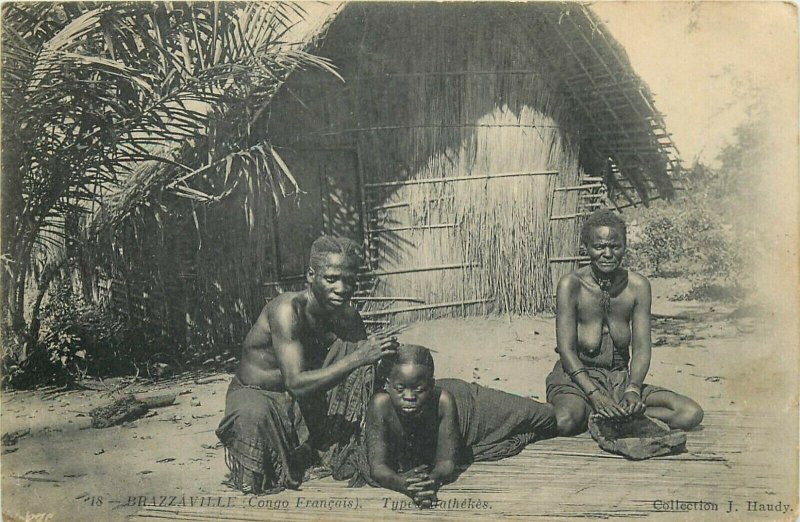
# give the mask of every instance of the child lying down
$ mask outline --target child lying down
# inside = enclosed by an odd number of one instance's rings
[[[366,423],[367,456],[372,480],[384,487],[408,495],[419,507],[431,507],[437,500],[437,492],[441,485],[454,479],[457,469],[475,461],[495,461],[518,454],[528,443],[555,435],[555,420],[552,405],[455,379],[434,380],[434,363],[429,349],[415,345],[402,345],[389,367],[384,391],[373,395],[368,409]]]

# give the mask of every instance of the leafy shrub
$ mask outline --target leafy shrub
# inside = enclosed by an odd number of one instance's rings
[[[755,101],[747,110],[747,118],[733,131],[733,140],[719,151],[713,166],[697,162],[684,175],[686,189],[675,202],[646,210],[633,212],[640,226],[629,242],[629,263],[633,268],[655,275],[679,275],[690,279],[692,287],[684,298],[719,298],[742,299],[752,283],[751,271],[759,254],[774,247],[766,243],[764,228],[770,225],[756,220],[754,203],[759,202],[759,185],[753,178],[756,172],[763,178],[771,167],[763,161],[769,156],[766,138],[772,130],[760,101]]]
[[[631,241],[628,247],[628,264],[637,269],[650,272],[654,275],[667,275],[663,272],[667,266],[672,264],[674,260],[683,258],[685,247],[684,236],[674,218],[667,215],[656,215],[645,223],[641,231],[640,239]]]
[[[719,216],[690,204],[683,206],[673,206],[650,209],[639,216],[642,222],[640,233],[629,244],[629,265],[633,268],[657,276],[669,276],[676,275],[688,278],[692,283],[692,294],[697,297],[712,296],[703,290],[713,287],[723,287],[731,289],[730,295],[740,295],[746,284],[747,279],[744,275],[748,260],[744,254],[750,251],[751,234],[728,225]]]
[[[11,355],[20,351],[6,351],[3,360],[4,371],[3,384],[19,388],[25,388],[50,384],[75,384],[88,375],[110,376],[134,373],[140,367],[149,370],[155,363],[158,354],[152,353],[157,345],[152,338],[153,329],[141,324],[133,324],[124,316],[105,306],[86,302],[73,292],[69,282],[64,282],[51,288],[47,303],[43,305],[40,314],[42,324],[38,341],[34,350],[25,360],[17,361]]]

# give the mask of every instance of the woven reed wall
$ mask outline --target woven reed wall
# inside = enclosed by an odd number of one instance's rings
[[[551,193],[555,186],[577,185],[580,175],[574,112],[556,92],[531,39],[538,37],[525,31],[525,23],[510,23],[516,10],[485,4],[453,7],[439,4],[417,4],[413,8],[357,3],[347,7],[331,25],[319,53],[332,59],[340,68],[345,84],[316,73],[295,74],[274,105],[268,131],[289,150],[303,151],[305,163],[319,151],[336,148],[356,150],[366,207],[361,209],[368,223],[373,270],[412,272],[378,277],[372,295],[417,298],[428,304],[483,300],[488,302],[401,314],[392,320],[403,322],[426,317],[482,313],[489,310],[517,313],[539,312],[552,306],[553,279],[573,265],[549,266],[548,257],[576,255],[578,240],[574,221],[549,222],[550,216],[577,212],[578,193]],[[370,184],[436,178],[447,178],[556,170],[558,176],[525,176],[476,181],[457,181],[370,188]],[[366,312],[405,305],[400,302],[368,302]],[[436,271],[412,271],[435,265],[470,265]],[[370,211],[388,205],[391,209]]]

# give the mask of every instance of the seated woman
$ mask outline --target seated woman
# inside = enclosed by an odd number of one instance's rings
[[[419,507],[429,507],[437,501],[436,494],[441,485],[453,479],[458,467],[474,461],[490,461],[516,455],[529,443],[556,434],[553,406],[455,379],[434,380],[434,363],[429,349],[414,345],[401,345],[388,371],[385,389],[372,397],[366,416],[367,454],[372,481],[384,487],[409,495]]]

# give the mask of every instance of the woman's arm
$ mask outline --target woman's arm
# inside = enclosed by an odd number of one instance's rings
[[[457,455],[463,444],[459,428],[457,412],[454,399],[450,393],[445,390],[441,390],[439,401],[439,423],[435,462],[429,478],[435,482],[433,489],[437,490],[442,483],[447,483],[452,477],[455,471]]]
[[[596,385],[584,372],[580,371],[584,366],[578,356],[578,321],[577,317],[579,288],[581,283],[573,274],[568,274],[561,278],[557,287],[556,306],[556,333],[557,349],[564,372],[571,375],[575,383],[587,394],[596,389]]]
[[[636,414],[644,412],[645,406],[641,398],[641,389],[649,369],[652,349],[651,338],[651,290],[649,282],[646,278],[637,275],[631,278],[631,286],[634,292],[635,299],[631,322],[632,333],[631,358],[629,370],[630,376],[630,383],[624,392],[621,404],[630,414]]]
[[[632,320],[632,341],[630,371],[631,383],[641,388],[648,372],[651,360],[651,290],[650,285],[646,278],[639,276],[634,287],[635,297]]]
[[[390,400],[384,393],[377,393],[371,398],[366,417],[366,434],[367,456],[372,478],[383,487],[411,496],[408,488],[407,479],[396,472],[389,464],[390,435],[386,417],[392,407]]]

